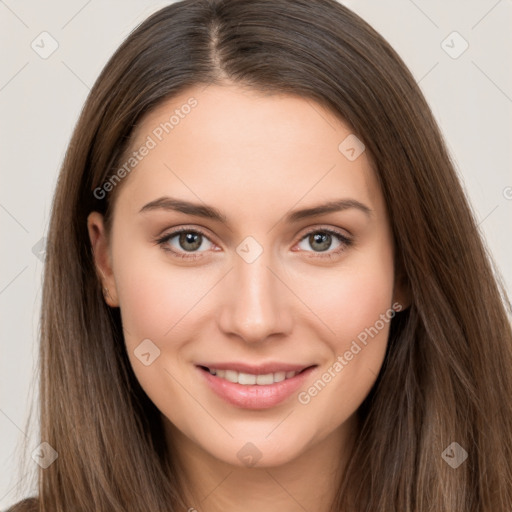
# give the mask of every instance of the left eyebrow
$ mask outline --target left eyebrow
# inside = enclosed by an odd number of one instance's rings
[[[345,210],[354,208],[359,210],[369,217],[371,217],[373,210],[366,205],[354,199],[341,199],[339,200],[331,201],[312,207],[293,211],[288,214],[285,219],[286,222],[296,222],[302,219]]]

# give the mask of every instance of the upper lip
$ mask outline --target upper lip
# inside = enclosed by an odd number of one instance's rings
[[[299,372],[311,366],[316,366],[311,364],[293,364],[277,362],[269,362],[257,365],[253,365],[241,362],[220,362],[214,363],[206,362],[204,363],[199,363],[195,366],[202,366],[210,369],[229,370],[256,375],[263,375],[282,371],[287,372],[292,371]]]

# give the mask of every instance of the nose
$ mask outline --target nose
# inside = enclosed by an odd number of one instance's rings
[[[250,263],[235,254],[233,268],[224,281],[223,288],[221,292],[220,311],[218,317],[219,326],[225,335],[230,336],[236,335],[248,343],[254,343],[263,342],[267,339],[289,334],[292,328],[291,298],[292,294],[278,277],[279,273],[265,251],[256,260]]]

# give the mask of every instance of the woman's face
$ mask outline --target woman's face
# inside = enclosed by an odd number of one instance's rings
[[[328,439],[339,438],[354,420],[356,411],[376,380],[385,354],[393,303],[402,300],[394,286],[392,237],[382,194],[364,148],[346,125],[313,101],[287,95],[267,96],[232,85],[194,87],[151,112],[138,127],[115,205],[111,237],[107,240],[100,213],[91,213],[88,225],[96,260],[108,289],[107,303],[120,307],[128,356],[141,386],[165,418],[167,431],[208,455],[234,465],[274,466],[288,462]]]

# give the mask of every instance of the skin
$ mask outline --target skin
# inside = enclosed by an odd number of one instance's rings
[[[191,508],[204,511],[248,511],[328,511],[339,475],[357,428],[355,413],[376,380],[384,358],[389,330],[388,322],[307,405],[299,402],[297,392],[277,406],[260,410],[239,408],[224,401],[206,386],[195,364],[202,361],[245,361],[253,364],[270,361],[318,365],[299,391],[307,390],[351,347],[351,343],[397,301],[405,306],[403,293],[395,283],[392,236],[384,201],[366,151],[351,162],[337,147],[352,132],[348,125],[313,101],[290,95],[265,95],[235,84],[194,87],[155,108],[138,126],[132,148],[139,148],[155,128],[192,97],[199,103],[162,139],[123,181],[114,208],[112,232],[107,236],[100,213],[92,212],[88,219],[89,235],[109,306],[121,308],[126,346],[133,370],[145,392],[161,411],[170,448],[182,467],[181,476]],[[228,218],[228,224],[179,212],[162,210],[139,212],[145,204],[165,195],[216,207]],[[342,198],[360,201],[371,210],[369,216],[356,207],[291,222],[282,220],[291,211]],[[200,255],[196,260],[181,259],[154,242],[156,238],[180,227],[203,230],[207,236],[199,248],[179,244],[179,234],[166,244],[179,253]],[[160,349],[160,355],[147,367],[133,353],[143,339],[149,339]],[[235,250],[248,235],[255,239],[264,252],[249,264]],[[323,245],[306,236],[310,230],[322,233],[322,229],[336,229],[354,242],[347,247],[334,236]],[[257,449],[259,460],[252,468],[236,455],[250,441]]]

